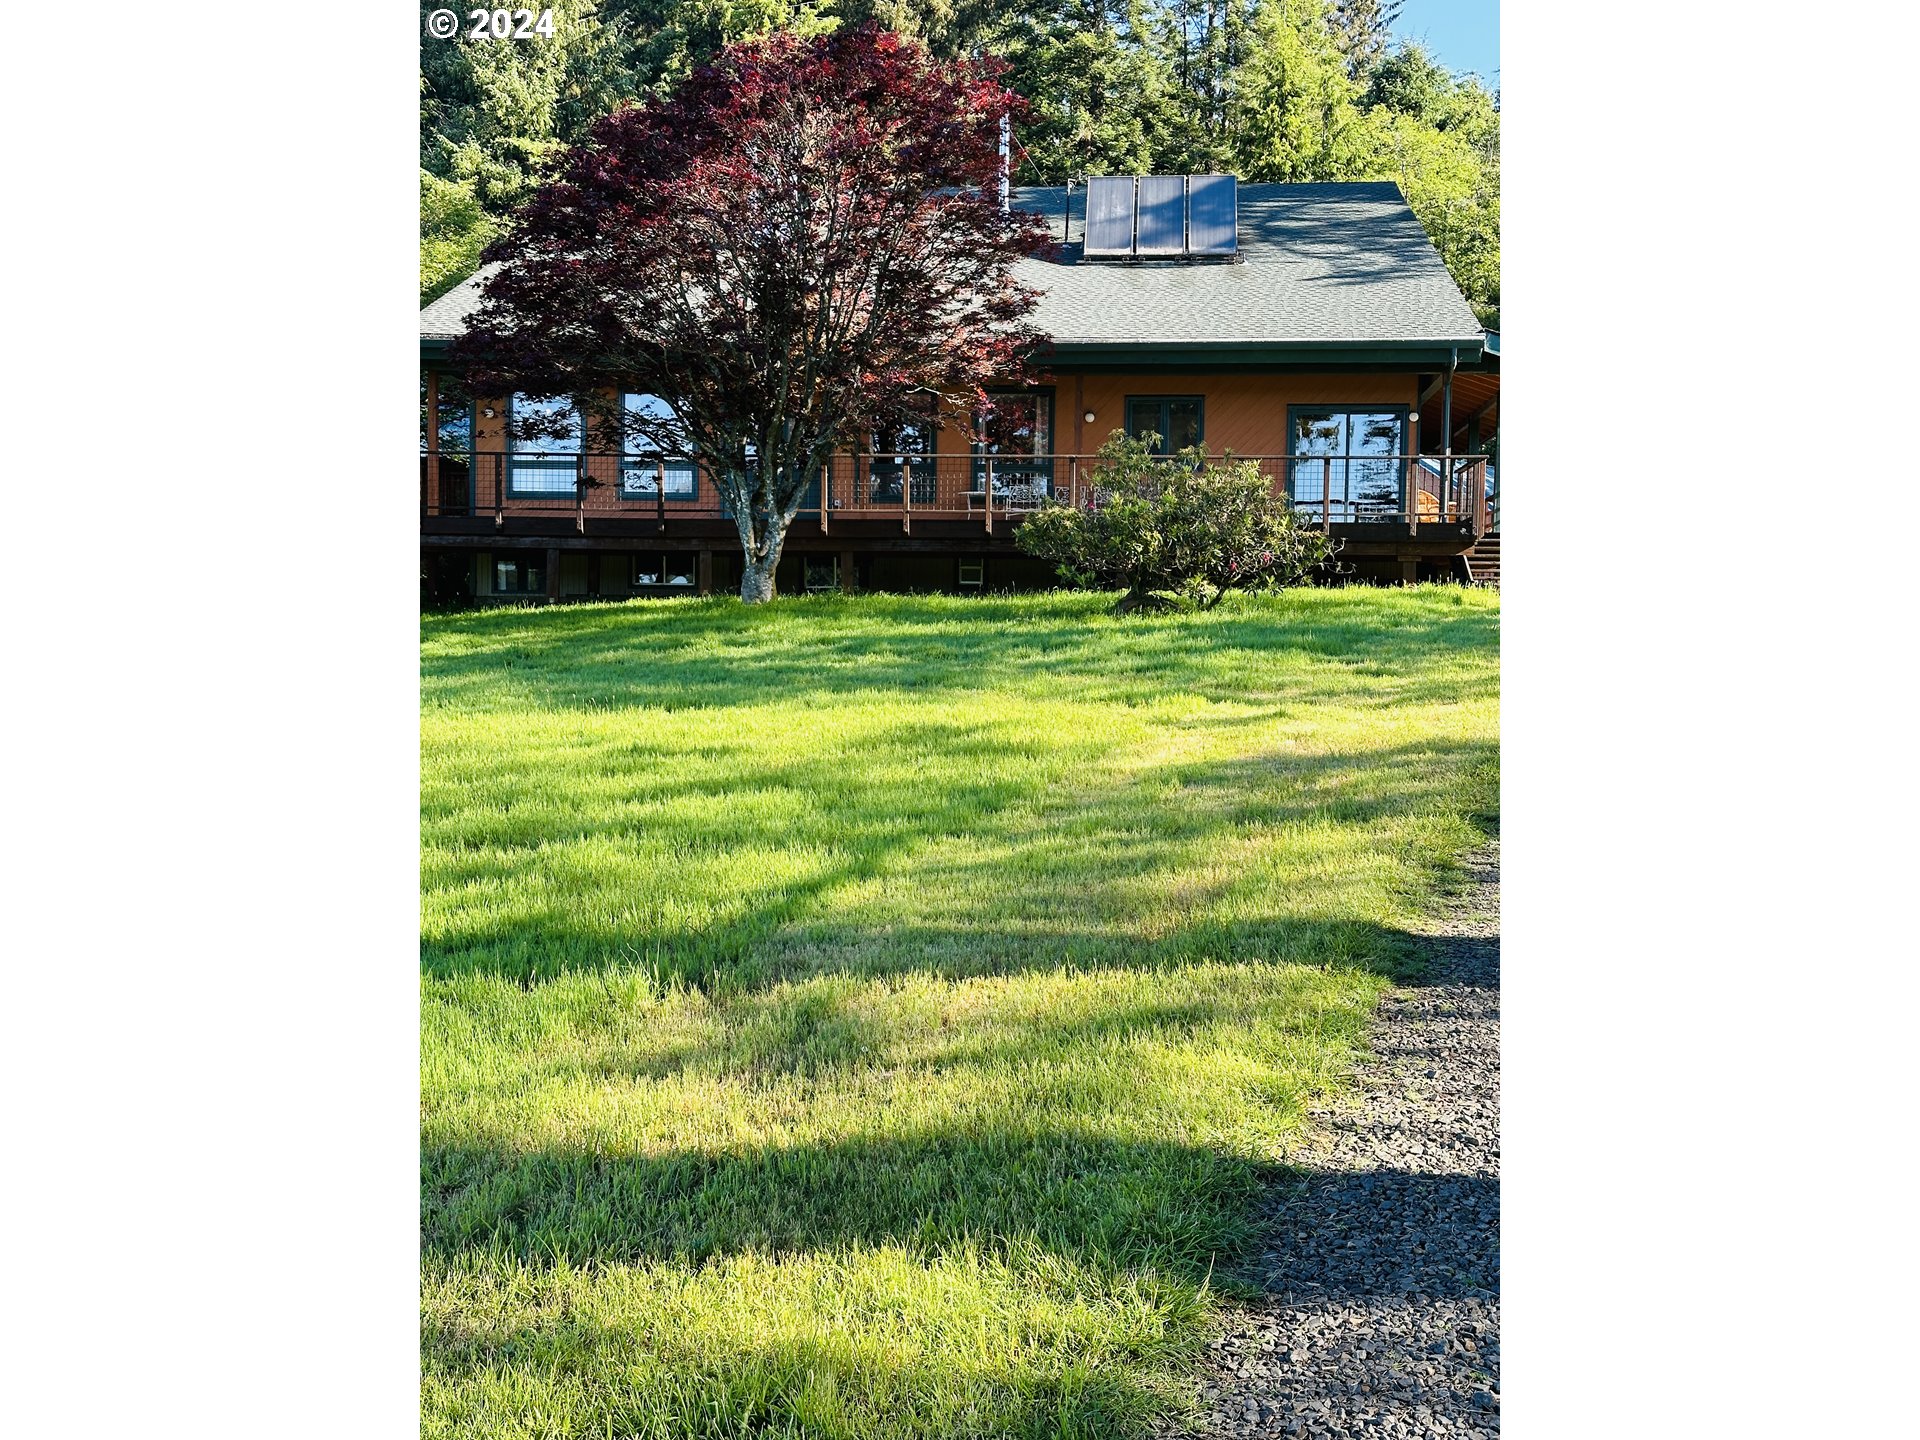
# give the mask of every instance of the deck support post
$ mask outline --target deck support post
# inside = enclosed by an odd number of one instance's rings
[[[598,597],[601,590],[601,553],[597,550],[588,550],[587,555],[587,588],[589,596]]]
[[[838,562],[839,585],[843,593],[851,593],[855,590],[857,582],[855,552],[851,550],[844,550],[839,553]]]
[[[713,551],[704,549],[697,552],[696,567],[696,593],[701,596],[707,596],[713,594]]]
[[[1401,574],[1401,585],[1411,585],[1417,583],[1418,578],[1419,558],[1402,555],[1399,559]]]
[[[550,547],[546,551],[546,596],[548,603],[557,603],[561,597],[561,580],[560,575],[562,550]]]

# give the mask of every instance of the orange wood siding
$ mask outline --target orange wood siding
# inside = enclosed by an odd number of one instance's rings
[[[1204,442],[1211,452],[1227,449],[1246,455],[1285,455],[1288,449],[1287,410],[1290,405],[1383,403],[1413,407],[1419,394],[1416,374],[1333,374],[1115,375],[1057,375],[1051,382],[1055,393],[1053,450],[1060,454],[1096,452],[1112,430],[1124,425],[1126,399],[1131,396],[1200,395],[1203,399]],[[972,420],[963,407],[943,407],[938,449],[949,457],[969,452]],[[476,449],[505,450],[505,401],[482,398],[479,409],[494,408],[495,417],[477,416]],[[618,434],[596,432],[587,447],[593,452],[618,452]],[[1090,410],[1096,417],[1090,425],[1081,418]]]
[[[1239,374],[1194,376],[1089,374],[1062,377],[1055,387],[1060,449],[1077,453],[1096,452],[1112,431],[1125,425],[1125,402],[1128,396],[1195,395],[1203,396],[1203,437],[1206,448],[1214,454],[1226,449],[1245,455],[1285,455],[1288,450],[1287,410],[1289,405],[1381,403],[1412,406],[1417,398],[1417,376],[1410,374]],[[1090,410],[1096,417],[1089,425],[1081,417]],[[1076,390],[1084,397],[1076,409]]]

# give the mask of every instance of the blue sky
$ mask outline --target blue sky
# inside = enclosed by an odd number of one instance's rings
[[[1455,72],[1476,71],[1490,87],[1498,87],[1499,0],[1406,0],[1393,32],[1399,37],[1422,40],[1440,63]]]

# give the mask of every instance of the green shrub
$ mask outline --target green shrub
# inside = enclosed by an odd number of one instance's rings
[[[1116,429],[1102,448],[1085,505],[1049,504],[1026,519],[1017,532],[1017,543],[1024,552],[1054,563],[1063,581],[1086,588],[1124,588],[1115,613],[1171,607],[1177,594],[1210,610],[1229,589],[1272,590],[1300,585],[1332,562],[1337,546],[1321,533],[1300,526],[1257,463],[1226,456],[1213,462],[1199,446],[1168,456],[1156,455],[1153,437],[1129,438]]]

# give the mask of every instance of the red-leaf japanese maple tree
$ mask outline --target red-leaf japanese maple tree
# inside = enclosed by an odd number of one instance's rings
[[[768,600],[786,534],[824,463],[926,403],[928,391],[983,403],[985,385],[1022,377],[1043,339],[1027,321],[1038,295],[1014,278],[1014,262],[1047,247],[1042,221],[999,204],[1001,117],[1021,111],[994,61],[938,63],[919,43],[870,25],[812,38],[785,32],[730,47],[666,98],[622,109],[598,122],[485,256],[497,264],[456,356],[482,390],[572,397],[592,434],[699,457],[736,522],[745,562],[742,600]],[[655,394],[671,406],[627,407],[622,393]]]

